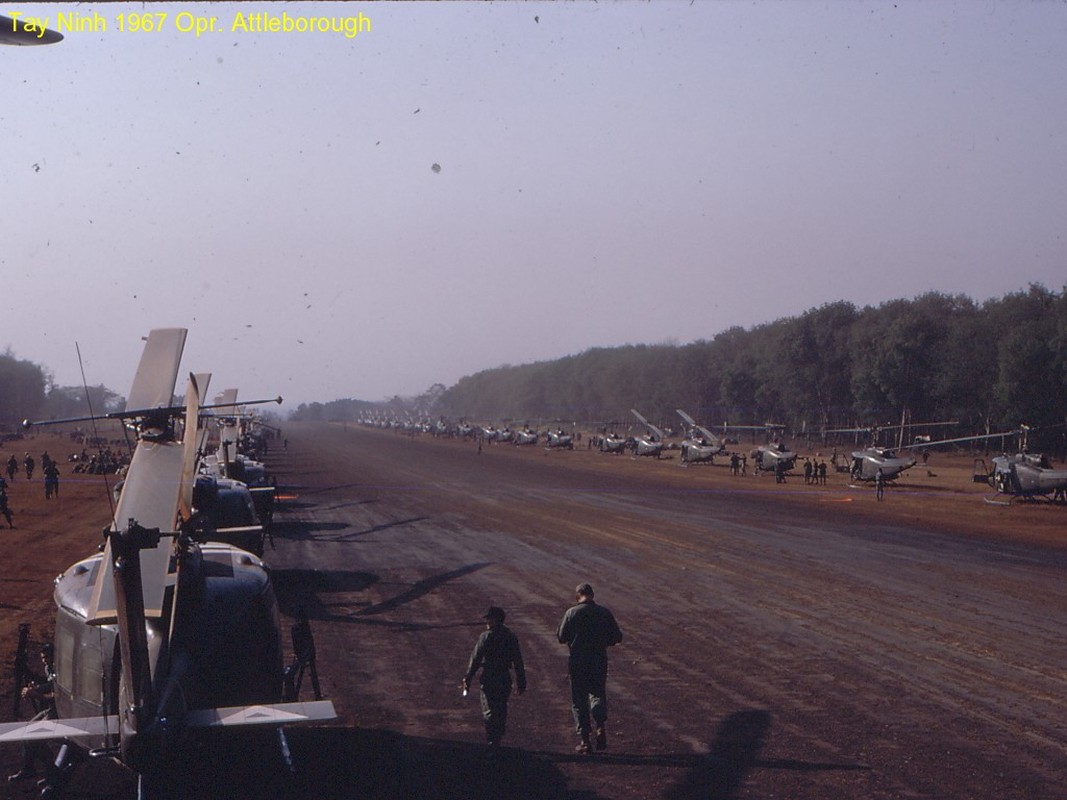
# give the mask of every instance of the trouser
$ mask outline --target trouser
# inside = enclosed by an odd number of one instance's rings
[[[21,770],[30,773],[36,772],[36,765],[39,764],[46,770],[52,766],[53,754],[46,741],[38,740],[31,740],[23,743],[22,762]],[[53,708],[50,706],[37,713],[30,722],[55,719],[57,715]]]
[[[482,684],[480,696],[481,706],[485,728],[486,738],[489,743],[496,743],[504,736],[506,728],[509,695],[511,687],[489,686]]]
[[[583,740],[588,739],[591,729],[590,718],[597,728],[604,727],[607,717],[606,686],[607,663],[606,658],[578,661],[572,660],[569,665],[572,709],[576,730]]]

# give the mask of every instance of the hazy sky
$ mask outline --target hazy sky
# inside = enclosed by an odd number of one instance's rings
[[[285,395],[288,403],[412,394],[486,368],[555,358],[597,346],[706,339],[733,325],[749,327],[844,298],[861,306],[935,290],[985,300],[1038,283],[1060,291],[1067,279],[1067,5],[1049,2],[602,2],[0,4],[0,13],[55,16],[60,11],[105,17],[107,32],[70,32],[56,46],[0,48],[0,199],[0,347],[50,368],[59,384],[79,384],[77,341],[89,382],[127,393],[145,333],[152,327],[190,327],[184,369],[213,372],[212,389],[239,386],[242,397]],[[328,18],[365,15],[372,28],[359,34],[233,31],[238,12]],[[120,14],[167,12],[161,32],[119,31]],[[219,31],[198,36],[177,27],[213,15]]]

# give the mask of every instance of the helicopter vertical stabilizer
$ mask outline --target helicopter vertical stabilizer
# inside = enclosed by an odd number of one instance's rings
[[[123,530],[132,519],[143,527],[170,531],[174,530],[181,497],[184,451],[164,432],[153,431],[153,439],[139,438],[116,509],[111,531]],[[169,407],[187,332],[183,329],[156,329],[149,333],[127,402],[127,410],[134,412]],[[171,555],[168,548],[159,547],[141,550],[141,570],[145,585],[144,605],[146,616],[157,617],[161,615],[166,587],[174,581],[169,569]],[[110,624],[117,620],[115,587],[109,571],[104,570],[94,586],[87,617],[94,624]],[[105,548],[104,564],[112,561],[110,536]]]
[[[171,403],[187,333],[186,329],[158,329],[151,331],[147,339],[126,403],[126,410],[142,410],[169,407]]]

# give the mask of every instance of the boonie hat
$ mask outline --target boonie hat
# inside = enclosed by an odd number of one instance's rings
[[[498,620],[502,622],[505,618],[505,612],[502,608],[495,606],[490,606],[483,616],[483,619],[492,620]]]

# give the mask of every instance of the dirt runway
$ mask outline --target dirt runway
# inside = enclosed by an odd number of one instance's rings
[[[290,734],[300,771],[291,794],[311,798],[622,798],[959,798],[1059,798],[1067,776],[1067,583],[1067,550],[1059,540],[1067,509],[1048,506],[997,508],[981,502],[982,488],[969,486],[966,462],[940,464],[889,490],[883,504],[831,474],[829,487],[809,488],[798,478],[778,487],[770,476],[734,478],[722,467],[646,461],[591,452],[476,445],[337,425],[287,423],[288,448],[268,457],[288,499],[275,528],[276,549],[267,551],[285,615],[305,606],[315,630],[322,687],[342,715],[335,726]],[[611,651],[609,748],[602,756],[578,757],[570,720],[565,649],[555,641],[555,628],[576,584],[587,579],[618,619],[626,638]],[[524,651],[531,688],[512,700],[505,756],[486,759],[476,697],[461,698],[459,685],[486,606],[502,605]],[[2,644],[13,648],[15,622],[27,614],[48,624],[50,593],[39,581],[88,549],[108,512],[98,500],[100,522],[74,534],[50,521],[54,507],[36,522],[39,528],[64,529],[49,538],[49,571],[26,559],[5,562]]]

